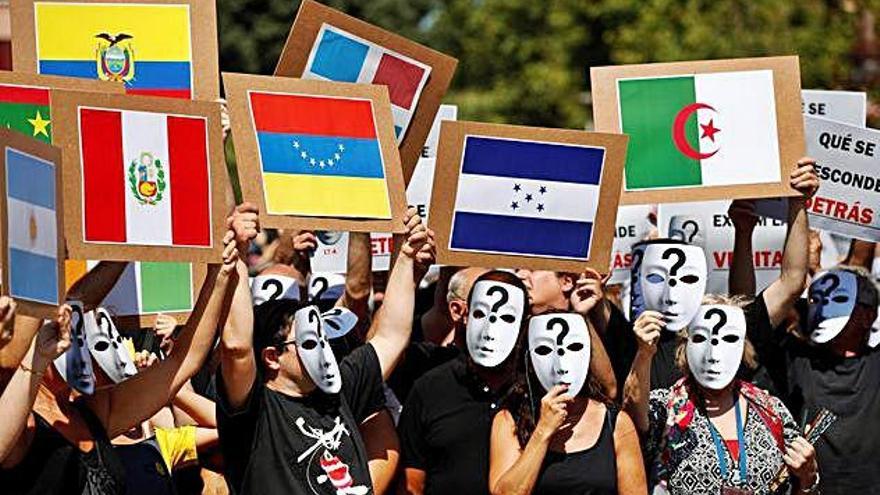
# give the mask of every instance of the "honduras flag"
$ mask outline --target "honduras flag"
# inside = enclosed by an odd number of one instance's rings
[[[450,238],[450,249],[455,250],[510,255],[531,256],[587,260],[590,256],[593,225],[599,200],[600,185],[605,158],[605,149],[601,147],[468,135],[465,139]]]

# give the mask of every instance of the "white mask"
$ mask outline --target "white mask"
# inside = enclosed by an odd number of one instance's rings
[[[530,318],[529,322],[528,339],[531,362],[540,383],[546,391],[556,385],[567,384],[569,388],[566,394],[576,396],[581,390],[588,376],[591,352],[589,329],[582,315],[571,313],[552,313]]]
[[[467,349],[475,364],[488,368],[497,366],[504,362],[515,347],[521,326],[525,307],[525,294],[522,289],[507,283],[490,280],[481,280],[473,286],[466,328]]]
[[[61,376],[70,387],[88,396],[94,393],[95,385],[95,379],[85,331],[85,321],[82,303],[78,301],[67,301],[72,308],[71,317],[71,345],[69,349],[54,360],[54,365]]]
[[[327,340],[321,315],[316,306],[311,305],[297,311],[294,316],[295,334],[295,343],[300,360],[309,376],[318,388],[327,394],[336,394],[340,392],[342,383],[338,363]]]
[[[697,313],[706,288],[707,278],[706,260],[703,250],[697,246],[679,245],[650,244],[646,247],[640,270],[640,284],[646,310],[658,311],[667,318],[666,330],[677,331],[687,326]]]
[[[124,339],[119,333],[109,313],[103,308],[99,308],[84,315],[86,337],[89,349],[95,360],[111,381],[119,383],[136,374],[137,370],[127,349]]]
[[[700,385],[708,389],[719,390],[730,384],[736,375],[742,361],[746,332],[745,314],[741,308],[727,305],[704,305],[699,307],[698,314],[690,324],[688,330],[688,339],[686,347],[689,368],[693,376]]]
[[[880,343],[880,311],[878,311],[878,315],[870,331],[868,344],[870,348],[876,348]]]
[[[858,280],[854,274],[843,270],[831,270],[819,274],[809,287],[809,322],[811,330],[811,341],[820,344],[826,343],[835,338],[843,330],[855,308],[858,292]]]
[[[343,295],[345,287],[345,276],[334,273],[315,273],[310,275],[308,285],[309,301],[327,301],[329,300],[336,301]]]
[[[281,299],[286,300],[300,300],[300,287],[295,278],[278,275],[261,275],[254,278],[251,285],[251,289],[253,305],[256,306],[268,301],[272,301]]]
[[[705,246],[705,240],[702,231],[700,217],[688,215],[673,215],[669,221],[668,238],[685,242],[691,245],[698,246],[702,248]]]
[[[641,266],[647,244],[641,242],[634,244],[631,251],[632,261],[630,276],[630,321],[634,321],[644,310],[644,299],[642,295],[641,284]]]

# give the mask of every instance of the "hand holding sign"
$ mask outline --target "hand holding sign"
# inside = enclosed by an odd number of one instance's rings
[[[812,198],[819,189],[819,179],[815,170],[816,161],[809,157],[804,157],[797,161],[797,168],[790,174],[790,183],[791,187],[802,193],[807,198]]]

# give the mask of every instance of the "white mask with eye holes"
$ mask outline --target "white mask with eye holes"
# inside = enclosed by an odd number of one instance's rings
[[[552,313],[533,317],[529,321],[528,339],[530,359],[536,375],[543,388],[549,391],[553,386],[565,384],[569,386],[567,394],[575,397],[582,389],[588,376],[591,352],[589,330],[586,322],[581,315],[572,313]]]
[[[842,270],[831,270],[819,274],[809,287],[809,322],[811,330],[810,338],[814,342],[820,344],[826,343],[838,336],[848,322],[856,306],[858,293],[858,280],[855,274]]]
[[[295,278],[278,275],[261,275],[254,278],[251,284],[251,289],[253,305],[257,306],[265,302],[281,299],[286,300],[300,300],[300,287]]]
[[[688,326],[688,338],[686,349],[689,368],[693,376],[700,385],[710,390],[721,390],[731,383],[735,377],[743,358],[746,330],[745,314],[741,308],[727,305],[704,305],[699,307],[697,315]]]
[[[127,349],[123,338],[118,331],[109,313],[103,308],[99,308],[84,315],[86,338],[90,352],[100,367],[114,383],[119,383],[137,374],[137,369]]]
[[[95,387],[95,377],[92,367],[92,362],[87,341],[85,327],[85,320],[82,303],[78,301],[67,301],[72,308],[71,317],[71,345],[69,349],[54,360],[55,368],[70,387],[86,395],[93,395]]]
[[[295,342],[299,358],[309,376],[317,387],[322,391],[329,394],[336,394],[340,392],[342,383],[339,366],[328,341],[321,315],[317,306],[309,305],[297,311],[294,316]]]
[[[524,312],[526,299],[523,290],[511,284],[490,280],[482,280],[475,284],[472,291],[466,328],[467,349],[474,362],[482,367],[491,368],[499,365],[507,359],[517,342]]]
[[[667,323],[665,329],[671,331],[682,330],[694,318],[700,306],[706,288],[707,278],[707,269],[704,251],[696,246],[682,245],[651,244],[646,247],[641,266],[640,278],[644,309],[660,312],[665,316]]]

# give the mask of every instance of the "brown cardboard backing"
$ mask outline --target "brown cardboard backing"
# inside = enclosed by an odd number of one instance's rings
[[[213,101],[219,98],[219,62],[216,20],[216,2],[212,0],[50,0],[54,3],[90,3],[172,4],[190,6],[191,51],[193,78],[192,99]],[[18,72],[38,73],[38,62],[36,58],[36,46],[34,4],[41,0],[10,0],[12,31],[13,69]]]
[[[226,199],[226,189],[230,186],[225,164],[220,117],[220,105],[216,103],[159,97],[113,95],[61,90],[53,90],[51,95],[55,120],[61,123],[53,132],[54,142],[63,150],[63,188],[65,200],[65,233],[69,259],[82,259],[129,261],[171,261],[221,263],[223,247],[222,239],[226,230],[225,218],[229,211]],[[84,106],[117,110],[132,110],[201,117],[207,118],[208,157],[211,177],[211,200],[212,248],[173,247],[93,243],[84,242],[82,212],[82,165],[80,159],[79,135],[77,110],[78,106]]]
[[[406,205],[405,190],[394,133],[388,93],[385,86],[342,83],[229,73],[223,73],[223,81],[228,102],[238,170],[244,199],[260,207],[262,227],[278,228],[332,230],[366,232],[404,232],[403,216]],[[247,96],[250,90],[257,91],[365,98],[372,100],[390,199],[392,220],[376,220],[267,214],[256,133]]]
[[[408,130],[399,148],[405,183],[409,183],[442,99],[449,86],[458,63],[457,59],[441,53],[326,6],[312,0],[303,0],[275,70],[276,76],[301,77],[307,63],[309,54],[322,24],[326,23],[430,66],[432,71],[422,93]]]
[[[0,223],[2,227],[0,235],[0,243],[2,267],[2,292],[5,296],[10,294],[9,276],[8,229],[6,191],[6,148],[13,148],[51,162],[55,165],[56,192],[57,267],[58,273],[58,301],[63,302],[65,298],[64,244],[63,206],[61,160],[61,151],[58,147],[50,145],[28,137],[18,132],[0,127],[0,177]],[[18,313],[39,318],[51,318],[55,316],[58,306],[20,299],[16,299]]]
[[[780,160],[780,181],[776,183],[722,186],[701,186],[643,191],[621,191],[621,205],[672,202],[685,202],[745,198],[785,197],[799,194],[789,187],[788,177],[797,160],[804,155],[805,147],[801,102],[799,62],[797,55],[777,57],[752,58],[596,67],[591,68],[591,76],[594,126],[597,131],[610,132],[621,132],[618,104],[617,80],[623,78],[647,77],[767,69],[772,70],[776,105]]]
[[[573,130],[541,128],[457,121],[443,121],[441,127],[430,209],[429,227],[435,231],[437,246],[437,262],[446,265],[537,269],[580,273],[588,267],[603,273],[608,271],[621,185],[628,137],[621,134],[596,133]],[[449,249],[451,228],[460,170],[464,139],[468,135],[475,135],[605,147],[606,153],[600,188],[600,194],[592,236],[590,259],[582,261],[544,257],[520,256],[474,253]]]
[[[114,316],[118,327],[132,330],[139,329],[152,328],[155,324],[157,318],[157,314],[128,315],[130,314],[115,314]],[[192,263],[192,299],[193,307],[197,303],[200,291],[205,281],[207,273],[207,265],[199,263]],[[174,317],[178,322],[179,325],[186,325],[191,312],[186,312],[168,312],[164,314]]]

